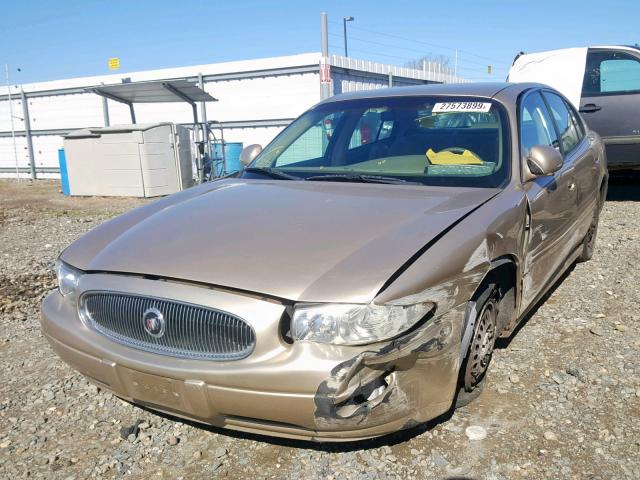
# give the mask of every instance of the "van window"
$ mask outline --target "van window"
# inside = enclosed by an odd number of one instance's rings
[[[608,51],[596,51],[588,51],[582,94],[584,96],[588,96],[617,93],[640,92],[640,59],[626,52],[610,50]]]
[[[521,107],[520,127],[521,141],[521,151],[523,156],[528,157],[530,148],[534,146],[541,145],[552,146],[559,149],[559,143],[553,123],[546,106],[539,92],[535,92],[526,96]]]
[[[545,91],[544,96],[548,104],[558,130],[563,151],[565,154],[569,152],[579,143],[583,136],[580,125],[565,101],[559,96],[549,91]]]

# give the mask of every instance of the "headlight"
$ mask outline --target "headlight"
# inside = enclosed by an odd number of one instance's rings
[[[345,345],[359,345],[372,343],[392,338],[408,330],[434,308],[434,303],[425,302],[408,305],[342,304],[317,304],[309,305],[301,304],[296,306],[291,324],[291,333],[294,340]]]
[[[79,280],[83,272],[68,265],[58,259],[55,264],[55,268],[57,277],[59,291],[63,296],[67,296],[76,292]]]

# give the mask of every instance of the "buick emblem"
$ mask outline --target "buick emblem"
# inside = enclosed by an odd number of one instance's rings
[[[159,338],[163,336],[165,331],[165,321],[162,312],[156,308],[148,308],[143,314],[142,318],[144,327],[146,332],[150,335],[156,338]]]

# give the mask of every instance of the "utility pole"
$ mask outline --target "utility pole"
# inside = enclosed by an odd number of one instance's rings
[[[8,64],[5,64],[6,84],[7,88],[7,92],[9,104],[10,118],[11,134],[12,138],[14,155],[16,174],[18,181],[20,181],[19,162],[18,160],[17,149],[15,134],[14,121],[13,106],[12,102],[10,82],[9,75],[9,68]]]
[[[321,39],[321,48],[320,71],[320,94],[321,100],[323,100],[330,97],[330,67],[328,58],[329,54],[328,47],[328,27],[327,14],[323,11],[320,15]]]
[[[355,17],[349,16],[343,18],[343,22],[344,42],[344,56],[348,58],[347,37],[347,22],[353,21]]]

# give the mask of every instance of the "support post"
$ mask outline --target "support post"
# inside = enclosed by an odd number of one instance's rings
[[[205,147],[205,151],[208,156],[210,162],[212,160],[212,156],[211,143],[209,140],[209,126],[207,116],[206,106],[206,102],[202,100],[201,105],[201,119],[204,131],[204,136],[203,140],[206,142]],[[205,86],[203,77],[202,73],[198,73],[198,81],[200,89],[205,90]]]
[[[388,77],[388,85],[389,87],[393,87],[393,74],[391,70],[389,70]]]
[[[109,110],[108,105],[108,100],[105,96],[101,96],[103,113],[104,125],[106,127],[110,126]],[[104,83],[101,84],[104,85]]]
[[[321,69],[328,64],[328,58],[329,54],[328,47],[328,26],[327,15],[324,11],[320,15],[321,41],[321,54],[320,67]],[[320,87],[321,91],[321,100],[325,99],[330,97],[330,83],[322,81],[323,73],[320,73],[321,81]]]
[[[220,141],[222,164],[222,170],[221,174],[224,175],[226,172],[226,156],[225,149],[224,130],[222,124],[220,126]]]
[[[175,87],[175,86],[168,82],[163,82],[162,86],[166,89],[174,94],[175,96],[191,105],[193,113],[193,136],[196,147],[196,162],[198,174],[198,183],[203,183],[203,156],[200,152],[198,145],[200,138],[200,130],[204,131],[204,126],[198,123],[198,111],[196,102]],[[204,149],[204,142],[203,144],[203,151]]]
[[[33,145],[31,133],[29,112],[27,100],[26,96],[24,92],[21,87],[21,97],[23,109],[24,124],[25,134],[27,146],[30,165],[31,180],[36,180],[37,178],[35,162]]]
[[[134,107],[133,103],[128,103],[132,124],[136,124],[136,119]]]
[[[199,184],[203,183],[204,166],[203,157],[197,144],[200,142],[200,134],[201,126],[198,122],[198,118],[197,107],[195,103],[191,103],[193,114],[193,133],[194,143],[196,146],[196,158],[197,176],[197,180]]]

